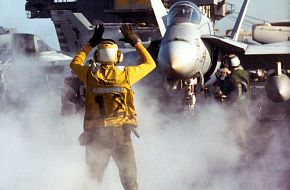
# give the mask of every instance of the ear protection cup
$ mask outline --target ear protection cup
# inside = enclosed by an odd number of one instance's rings
[[[97,49],[96,49],[93,55],[93,61],[96,63],[100,63],[99,57],[98,54]]]
[[[115,63],[119,63],[122,62],[124,57],[122,51],[118,50],[117,55],[117,62]]]

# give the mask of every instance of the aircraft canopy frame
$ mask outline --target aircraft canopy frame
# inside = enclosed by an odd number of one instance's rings
[[[181,2],[176,4],[172,7],[171,7],[167,16],[167,26],[172,25],[178,23],[189,22],[195,24],[199,24],[201,20],[201,13],[199,9],[195,4],[186,2],[185,3],[181,1]]]

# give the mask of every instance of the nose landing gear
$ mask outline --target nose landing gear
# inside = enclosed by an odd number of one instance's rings
[[[195,106],[196,100],[195,91],[195,87],[197,84],[197,78],[193,78],[189,79],[174,81],[167,81],[165,84],[165,88],[167,92],[169,100],[169,104],[173,106],[175,110],[188,110],[193,111]]]

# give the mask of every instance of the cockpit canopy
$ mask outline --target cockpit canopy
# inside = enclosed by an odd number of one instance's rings
[[[201,20],[201,13],[198,7],[193,3],[186,1],[179,1],[181,2],[177,3],[172,7],[171,7],[167,16],[167,26],[178,23],[188,22],[196,24],[199,24]]]

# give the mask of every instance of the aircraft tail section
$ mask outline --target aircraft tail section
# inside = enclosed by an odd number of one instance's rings
[[[51,17],[54,24],[59,42],[61,50],[68,53],[73,54],[80,50],[82,48],[89,38],[93,30],[92,24],[88,21],[82,13],[73,13],[72,11],[68,10],[52,10],[51,13],[52,17]]]
[[[243,4],[240,11],[237,19],[235,23],[234,27],[232,31],[231,38],[236,41],[238,40],[238,38],[243,22],[246,15],[247,10],[250,0],[244,0]]]
[[[165,33],[166,29],[167,10],[166,9],[163,4],[161,0],[150,0],[152,8],[158,24],[161,35],[163,37]]]

